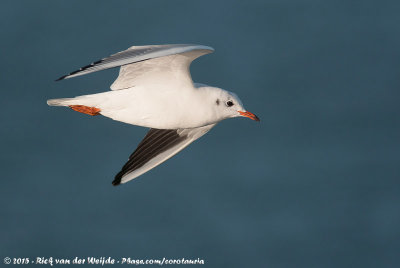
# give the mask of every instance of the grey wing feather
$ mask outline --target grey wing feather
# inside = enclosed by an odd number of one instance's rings
[[[207,46],[186,44],[176,44],[174,45],[163,45],[141,46],[135,46],[123,51],[102,59],[98,61],[94,62],[68,74],[61,77],[56,80],[57,81],[74,77],[79,76],[98,71],[116,67],[123,66],[128,64],[135,63],[151,59],[177,54],[198,50],[204,51],[204,54],[214,52],[213,48]]]
[[[163,129],[150,129],[144,138],[129,158],[128,162],[123,166],[121,170],[116,176],[112,184],[116,186],[121,183],[125,183],[139,176],[162,163],[170,158],[182,150],[191,143],[207,133],[216,124],[213,124],[197,128],[169,130]]]

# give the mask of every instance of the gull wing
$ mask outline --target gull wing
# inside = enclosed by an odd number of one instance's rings
[[[217,124],[212,124],[203,127],[187,129],[150,129],[144,138],[140,143],[137,148],[129,158],[128,162],[123,166],[121,171],[116,175],[112,184],[116,186],[122,183],[125,183],[139,176],[162,163],[179,152],[191,143],[207,133],[210,129]]]
[[[172,83],[175,81],[188,82],[192,83],[189,70],[190,63],[199,56],[213,52],[213,48],[207,46],[186,44],[176,44],[174,45],[162,45],[140,46],[133,46],[126,50],[94,62],[56,80],[57,81],[83,75],[90,73],[121,66],[120,72],[118,77],[111,87],[112,90],[118,90],[148,83],[165,83],[168,77],[168,83]]]

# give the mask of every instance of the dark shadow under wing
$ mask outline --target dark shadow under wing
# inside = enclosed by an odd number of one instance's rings
[[[163,152],[177,145],[188,137],[185,135],[179,135],[177,130],[154,129],[150,129],[149,131],[129,158],[128,162],[123,166],[120,172],[116,175],[114,181],[111,183],[116,186],[120,184],[123,176],[136,170],[144,165],[152,159]]]

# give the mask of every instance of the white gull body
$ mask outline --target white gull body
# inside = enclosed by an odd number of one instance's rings
[[[198,57],[212,52],[213,48],[197,45],[160,45],[156,46],[135,46],[106,58],[88,65],[57,80],[60,80],[110,68],[121,66],[119,76],[111,86],[112,91],[89,95],[80,96],[73,98],[48,100],[48,104],[52,106],[68,106],[77,111],[94,115],[100,114],[118,121],[134,125],[151,128],[146,136],[113,181],[114,185],[124,183],[137,177],[165,161],[180,151],[192,142],[206,133],[218,122],[231,117],[244,116],[259,121],[255,115],[245,110],[240,100],[235,94],[222,89],[194,83],[191,78],[189,68],[192,61]]]

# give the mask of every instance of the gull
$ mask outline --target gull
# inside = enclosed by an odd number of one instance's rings
[[[161,45],[133,46],[128,49],[99,60],[61,77],[57,81],[120,66],[119,75],[111,86],[111,91],[71,98],[53,99],[48,100],[47,104],[51,106],[66,106],[75,111],[93,116],[102,115],[111,119],[129,124],[150,128],[150,129],[121,170],[115,177],[112,184],[117,185],[127,182],[141,175],[164,162],[205,134],[219,122],[225,119],[242,116],[259,122],[256,115],[245,110],[242,103],[236,94],[219,88],[193,82],[189,70],[191,62],[202,55],[211,53],[215,50],[209,46],[185,44]]]

